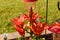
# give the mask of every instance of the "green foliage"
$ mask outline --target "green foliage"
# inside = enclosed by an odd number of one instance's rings
[[[12,28],[11,18],[13,18],[19,16],[23,13],[27,13],[27,10],[26,10],[22,1],[23,0],[0,0],[0,31],[1,29],[0,33],[9,32],[14,32],[15,31],[13,27]],[[48,14],[48,23],[50,24],[54,22],[54,15],[56,15],[56,19],[59,19],[60,17],[60,11],[58,11],[57,6],[57,1],[59,0],[49,0]],[[45,18],[46,14],[45,16],[46,12],[46,0],[39,0],[36,4],[36,9],[33,11],[36,12],[38,11],[39,13],[39,15],[44,16],[43,21],[44,22],[45,22]]]

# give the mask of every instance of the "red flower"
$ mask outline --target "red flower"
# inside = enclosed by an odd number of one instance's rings
[[[36,23],[38,24],[33,23],[31,28],[30,25],[28,28],[33,31],[34,34],[36,35],[40,35],[46,28],[46,24],[42,24],[41,22]]]
[[[26,2],[34,2],[38,0],[36,0],[23,0]]]
[[[42,18],[42,16],[38,16],[38,13],[34,13],[33,15],[32,13],[28,15],[31,15],[29,16],[30,20],[30,24],[32,25],[27,27],[31,30],[32,30],[35,35],[39,35],[45,30],[47,25],[46,24],[42,24],[42,22],[37,22],[37,18]]]
[[[19,26],[23,25],[25,20],[27,20],[28,16],[26,14],[22,14],[22,16],[20,17],[16,17],[18,18],[11,19],[14,24]]]
[[[12,20],[12,21],[14,24],[19,26],[23,24],[24,22],[22,19],[24,18],[15,18],[13,19]]]
[[[51,32],[58,33],[60,34],[60,23],[56,22],[54,24],[50,25],[51,26],[47,29],[50,30]]]
[[[18,17],[10,20],[13,22],[14,29],[15,28],[19,34],[23,36],[25,32],[24,32],[23,28],[24,30],[24,21],[28,19],[28,16],[26,14],[22,14],[22,16],[20,17]]]
[[[15,30],[22,36],[24,36],[25,32],[23,29],[16,25],[14,25]]]

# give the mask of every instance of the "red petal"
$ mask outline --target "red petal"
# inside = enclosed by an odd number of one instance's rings
[[[12,22],[16,25],[20,26],[20,25],[24,24],[24,19],[25,21],[23,14],[19,19],[18,17],[13,19],[12,18]]]
[[[17,25],[15,28],[17,32],[21,35],[25,35],[23,34],[25,33],[23,29],[18,27]]]
[[[33,20],[36,20],[38,17],[38,13],[34,13],[32,17]]]
[[[35,26],[33,23],[32,29],[34,30],[32,30],[35,35],[38,35],[42,33],[43,32],[45,28],[41,22],[38,22]]]
[[[17,25],[20,25],[18,21],[18,18],[14,18],[13,20],[12,18],[12,22]]]
[[[26,21],[27,20],[29,19],[29,16],[25,14],[22,15]]]

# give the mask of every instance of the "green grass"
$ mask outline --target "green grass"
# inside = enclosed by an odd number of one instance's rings
[[[15,31],[13,27],[10,25],[12,24],[10,19],[21,15],[23,13],[27,13],[27,11],[24,6],[23,2],[20,0],[0,0],[0,33],[10,32],[14,32]],[[49,24],[53,23],[54,19],[54,15],[56,15],[56,19],[59,19],[60,17],[60,12],[57,7],[57,4],[58,0],[49,0],[48,14],[48,22]],[[36,12],[38,11],[39,13],[39,15],[46,16],[45,13],[46,15],[46,0],[39,0],[36,4],[36,9],[33,11]],[[43,20],[45,23],[45,18]]]

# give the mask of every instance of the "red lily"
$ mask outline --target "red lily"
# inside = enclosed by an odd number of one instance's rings
[[[36,23],[38,24],[33,23],[31,28],[31,26],[28,26],[29,29],[32,30],[35,35],[40,35],[46,28],[46,24],[42,24],[41,22]]]
[[[24,22],[25,21],[21,20],[21,18],[16,18],[12,19],[12,21],[14,24],[19,26],[24,24]]]
[[[29,19],[30,17],[31,23],[29,23],[33,26],[30,27],[29,25],[28,28],[32,30],[35,35],[37,35],[41,34],[44,30],[46,26],[45,24],[42,24],[42,22],[36,22],[38,17],[38,13],[33,13],[35,14],[30,14]],[[39,18],[42,18],[42,16],[39,16]]]
[[[22,36],[24,36],[25,32],[23,29],[16,25],[13,25],[16,31]]]
[[[20,17],[16,17],[18,18],[11,19],[14,24],[19,26],[23,25],[22,26],[24,25],[24,21],[27,20],[28,16],[26,14],[22,14],[22,16]]]
[[[24,22],[27,18],[28,16],[26,14],[22,14],[22,15],[23,16],[12,19],[13,24],[15,29],[16,29],[19,34],[23,36],[25,32],[24,32],[23,28],[24,30]]]
[[[33,31],[35,35],[37,35],[41,34],[43,29],[41,29],[42,27],[42,23],[40,22],[36,24],[31,25],[33,26],[32,27],[34,31]]]
[[[28,29],[29,27],[33,32],[35,35],[40,35],[47,27],[47,25],[46,24],[42,24],[42,22],[37,22],[37,18],[42,18],[42,16],[38,16],[38,13],[33,13],[35,14],[30,14],[30,15],[31,20],[30,18],[31,22],[31,26],[32,24],[31,28],[29,25]],[[32,19],[31,17],[32,16]]]
[[[36,0],[23,0],[26,2],[34,2],[38,0]]]
[[[43,24],[41,23],[43,22],[37,22],[38,14],[39,13],[33,13],[32,9],[31,7],[29,16],[30,20],[30,24],[33,26],[30,27],[29,25],[28,28],[32,30],[35,35],[37,35],[41,34],[44,30],[46,26]],[[40,15],[40,17],[41,17],[41,16]]]
[[[47,29],[50,30],[51,32],[58,33],[60,34],[60,23],[56,22],[54,24],[50,25],[51,26]]]

